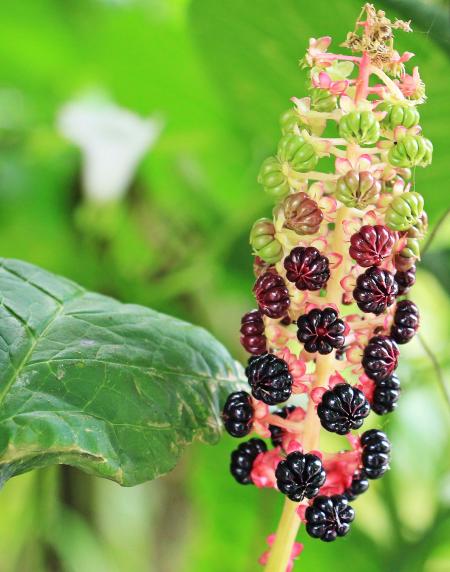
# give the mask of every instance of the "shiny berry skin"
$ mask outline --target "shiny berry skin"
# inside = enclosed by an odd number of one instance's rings
[[[259,277],[255,283],[253,290],[260,309],[264,314],[273,319],[285,317],[290,304],[289,292],[282,277],[274,272],[266,272]]]
[[[355,514],[354,509],[349,505],[346,497],[342,495],[334,495],[330,497],[321,495],[315,498],[312,504],[305,510],[306,528],[307,533],[314,538],[319,538],[323,541],[328,542],[334,541],[339,536],[344,536],[350,531],[350,523],[354,520]]]
[[[357,279],[356,287],[353,292],[353,296],[359,307],[364,313],[373,313],[377,315],[381,314],[384,310],[394,302],[398,292],[398,287],[393,274],[386,270],[374,266],[369,268],[361,275]]]
[[[286,362],[272,354],[267,353],[259,356],[255,356],[250,358],[245,372],[252,390],[252,395],[257,399],[269,405],[273,405],[284,402],[291,396],[292,390],[292,377],[290,373]]]
[[[375,336],[370,339],[368,344],[364,350],[362,364],[365,372],[368,377],[376,382],[386,379],[391,376],[397,367],[398,363],[399,351],[398,347],[395,341],[386,336]]]
[[[343,494],[347,499],[348,501],[352,501],[362,494],[368,490],[369,486],[369,481],[365,475],[364,471],[360,471],[353,475],[352,481],[349,487],[345,490]]]
[[[365,418],[370,414],[370,405],[363,392],[347,383],[340,383],[324,393],[317,409],[317,413],[320,419],[322,426],[327,430],[342,435],[348,434],[353,429],[357,429],[361,427]]]
[[[360,440],[363,449],[362,454],[362,462],[365,475],[370,479],[376,479],[381,477],[389,468],[391,445],[385,433],[379,430],[372,429],[363,433]]]
[[[289,281],[294,283],[297,289],[302,290],[317,291],[324,287],[330,276],[329,265],[328,259],[324,256],[314,247],[295,247],[284,260],[284,265],[286,272],[286,276]]]
[[[258,355],[267,352],[267,340],[265,334],[265,326],[260,310],[254,310],[242,316],[240,332],[241,334],[240,340],[241,344],[245,349],[248,352],[254,355]]]
[[[394,322],[391,328],[390,336],[399,344],[404,344],[410,341],[414,336],[419,326],[420,317],[418,308],[411,300],[401,300],[397,305],[394,316]]]
[[[238,483],[246,485],[248,484],[252,484],[251,473],[254,461],[259,454],[267,451],[267,447],[264,441],[260,439],[254,438],[246,442],[240,444],[231,454],[230,472]]]
[[[311,498],[317,495],[320,488],[324,483],[326,478],[326,474],[321,461],[316,455],[310,453],[304,454],[298,451],[288,454],[286,459],[280,462],[277,467],[275,473],[278,489],[290,499],[295,502],[299,502],[306,497]]]
[[[307,314],[301,316],[297,322],[298,329],[297,336],[300,342],[304,343],[305,350],[312,353],[317,352],[323,355],[329,354],[335,349],[342,348],[345,343],[345,326],[344,321],[338,318],[338,313],[332,308],[328,307],[322,310],[320,309],[313,309]]]
[[[246,391],[232,392],[228,397],[223,410],[222,416],[225,428],[230,435],[237,438],[246,436],[252,430],[254,411],[251,397]]]
[[[398,286],[398,296],[407,294],[411,287],[415,284],[416,280],[416,268],[413,264],[408,270],[404,271],[397,271],[394,276],[396,282]]]
[[[269,425],[269,429],[271,434],[271,442],[274,447],[281,446],[282,444],[282,440],[285,430],[281,427],[274,425]],[[296,410],[296,406],[287,406],[279,410],[272,413],[284,419],[287,419],[289,414]]]
[[[380,265],[383,259],[390,256],[395,242],[394,234],[386,227],[381,225],[370,226],[365,224],[357,233],[353,234],[350,241],[351,245],[349,251],[350,255],[360,266],[365,267],[376,266]]]
[[[391,376],[384,380],[376,382],[371,407],[374,412],[379,415],[384,415],[393,411],[397,408],[399,396],[400,396],[400,382],[398,378],[394,373]]]

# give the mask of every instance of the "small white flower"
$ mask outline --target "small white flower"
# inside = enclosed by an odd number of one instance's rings
[[[82,178],[83,190],[87,198],[93,202],[104,203],[120,199],[126,192],[139,162],[145,153],[153,146],[161,131],[161,121],[155,117],[144,118],[103,98],[89,97],[65,104],[58,115],[58,129],[66,138],[80,147],[82,154]]]

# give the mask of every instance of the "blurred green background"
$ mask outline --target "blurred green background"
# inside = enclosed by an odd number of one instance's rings
[[[298,65],[310,36],[333,35],[337,44],[352,27],[362,2],[351,0],[160,0],[1,0],[0,5],[0,251],[2,256],[22,258],[125,301],[147,305],[208,327],[240,359],[245,359],[237,341],[240,315],[253,307],[251,259],[247,233],[255,218],[269,214],[270,206],[255,181],[261,159],[271,152],[279,136],[278,119],[293,95],[303,95],[305,82]],[[88,477],[65,466],[13,478],[0,493],[0,572],[72,571],[77,572],[252,572],[259,569],[255,559],[265,550],[265,537],[275,529],[283,500],[274,492],[236,485],[228,474],[228,456],[235,443],[226,436],[218,447],[193,446],[173,473],[160,480],[130,489]],[[383,422],[394,444],[393,470],[356,503],[358,518],[350,536],[330,546],[301,536],[307,546],[297,566],[302,571],[444,572],[450,570],[448,413],[434,363],[417,339],[404,349],[400,373],[404,389],[399,412]],[[143,117],[156,116],[163,129],[154,147],[141,160],[121,201],[93,209],[82,186],[81,150],[61,135],[57,119],[64,104],[92,97],[92,93]],[[377,3],[391,14],[413,19],[414,35],[399,35],[399,49],[415,52],[430,100],[421,110],[423,130],[436,146],[433,167],[416,173],[416,187],[424,196],[432,227],[448,208],[448,151],[450,143],[450,83],[448,3],[442,1],[397,0]],[[421,335],[444,377],[450,371],[450,221],[445,221],[439,229],[422,262],[413,297],[422,310]]]

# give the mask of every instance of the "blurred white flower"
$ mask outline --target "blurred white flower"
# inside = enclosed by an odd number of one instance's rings
[[[103,98],[90,97],[67,103],[61,108],[58,118],[58,127],[63,136],[80,147],[82,154],[82,179],[83,191],[88,199],[97,203],[105,203],[120,199],[126,192],[139,162],[145,153],[153,146],[161,131],[162,125],[161,120],[154,117],[144,118]]]

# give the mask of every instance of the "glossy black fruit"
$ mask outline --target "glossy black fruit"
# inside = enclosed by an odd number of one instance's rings
[[[362,456],[362,462],[365,475],[370,479],[376,479],[381,477],[389,468],[391,445],[385,433],[379,430],[373,429],[365,432],[361,437],[361,444],[363,449]]]
[[[251,473],[254,461],[259,454],[266,451],[267,449],[265,442],[260,439],[254,438],[246,442],[240,444],[231,454],[230,471],[236,481],[242,484],[252,484]]]
[[[363,471],[358,471],[353,477],[352,481],[350,485],[343,494],[346,497],[348,501],[352,501],[362,494],[368,490],[369,486],[369,481],[365,475]]]
[[[245,372],[252,390],[252,395],[257,399],[269,405],[274,405],[286,401],[290,396],[292,392],[292,377],[290,373],[286,362],[272,354],[267,353],[259,356],[255,356],[250,358]]]
[[[337,311],[329,307],[322,310],[317,308],[312,310],[307,314],[301,316],[297,322],[298,329],[297,336],[300,342],[304,343],[305,350],[309,352],[318,352],[323,355],[329,354],[335,349],[342,348],[345,343],[345,325],[343,320],[339,319]]]
[[[253,423],[253,417],[254,413],[251,396],[246,391],[241,391],[230,394],[225,404],[222,415],[225,428],[230,435],[237,438],[246,436],[251,431]]]
[[[353,296],[359,307],[363,312],[379,315],[389,306],[394,302],[398,292],[398,286],[393,274],[386,270],[378,267],[373,266],[369,268],[362,274],[357,279],[356,287],[353,292]]]
[[[370,405],[363,392],[347,383],[340,383],[324,393],[321,401],[318,406],[317,412],[322,425],[327,430],[342,435],[349,433],[353,429],[357,429],[361,427],[365,418],[370,414]]]
[[[403,300],[398,302],[394,316],[393,324],[390,333],[392,338],[399,344],[404,344],[410,341],[416,333],[419,327],[420,317],[418,308],[411,300]]]
[[[265,334],[265,327],[262,315],[259,310],[254,310],[242,316],[240,332],[241,334],[240,341],[243,347],[250,353],[254,355],[259,355],[267,351],[267,340]]]
[[[311,498],[318,494],[320,487],[325,483],[326,475],[321,460],[315,455],[310,453],[304,454],[297,451],[288,455],[285,460],[281,461],[276,468],[275,474],[277,481],[277,485],[280,491],[293,501],[299,502],[306,497]]]
[[[294,283],[299,290],[317,291],[324,287],[330,276],[329,266],[329,262],[327,257],[321,255],[319,251],[313,247],[295,247],[284,260],[284,265],[286,272],[286,276],[289,281]]]
[[[307,533],[314,538],[319,538],[323,541],[328,542],[334,541],[339,536],[344,536],[350,531],[350,523],[354,520],[355,514],[354,509],[349,505],[346,497],[342,495],[334,495],[330,497],[324,496],[319,496],[315,498],[311,506],[306,509],[305,513]]]
[[[372,409],[377,415],[383,415],[393,411],[397,408],[399,396],[400,396],[400,382],[398,378],[395,374],[390,375],[387,379],[376,382],[374,392],[373,394]]]
[[[368,377],[376,382],[382,380],[387,379],[395,370],[398,364],[399,350],[395,341],[387,336],[375,336],[370,339],[363,353],[362,364],[365,372]]]

